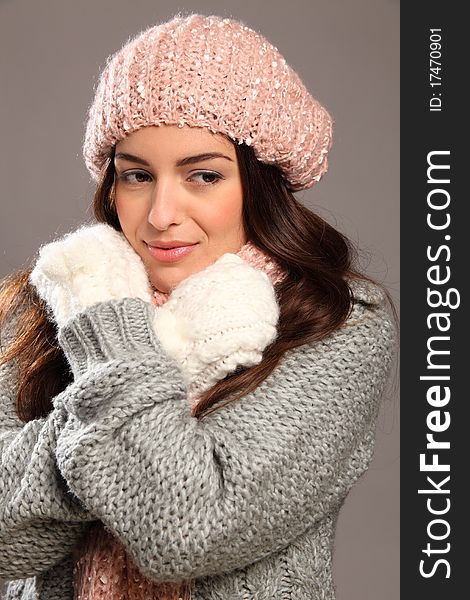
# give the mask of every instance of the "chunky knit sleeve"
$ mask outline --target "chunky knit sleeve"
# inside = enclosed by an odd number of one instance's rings
[[[183,380],[175,363],[166,356],[151,327],[151,307],[137,298],[97,304],[75,318],[62,330],[61,343],[76,374],[76,381],[55,399],[56,406],[64,405],[69,417],[57,440],[58,465],[69,486],[89,510],[120,539],[144,575],[157,580],[176,580],[211,575],[240,568],[283,548],[341,505],[350,488],[366,469],[371,458],[377,412],[390,367],[395,342],[393,324],[380,302],[371,307],[358,302],[346,324],[325,340],[287,352],[277,367],[254,392],[200,420],[191,417]]]
[[[18,372],[15,362],[0,365],[0,577],[11,579],[30,577],[43,572],[59,562],[70,550],[82,531],[82,520],[91,518],[68,491],[66,485],[57,468],[55,458],[55,430],[65,419],[65,410],[56,409],[48,417],[31,421],[26,424],[20,421],[15,411],[15,398]],[[7,335],[2,331],[2,346],[6,343]]]

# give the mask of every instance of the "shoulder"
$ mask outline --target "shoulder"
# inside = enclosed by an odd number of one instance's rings
[[[343,325],[339,330],[354,330],[358,336],[363,337],[365,341],[373,335],[387,346],[395,347],[397,340],[397,331],[395,322],[389,300],[385,291],[380,285],[364,280],[353,278],[347,280],[352,293],[352,304],[350,313]]]
[[[361,279],[351,277],[346,280],[353,294],[355,304],[357,302],[375,305],[382,305],[386,304],[387,299],[383,288],[377,284]]]
[[[386,294],[379,285],[366,281],[350,278],[348,284],[352,293],[352,303],[350,313],[342,325],[321,340],[305,344],[287,352],[284,360],[302,367],[307,371],[312,369],[317,372],[320,367],[326,372],[344,373],[350,369],[363,371],[365,376],[369,376],[371,367],[383,375],[389,370],[397,345],[397,329]]]
[[[384,288],[377,284],[364,280],[349,277],[347,281],[352,293],[352,304],[350,314],[338,331],[338,336],[343,333],[356,343],[358,347],[368,350],[372,347],[377,351],[387,354],[393,353],[397,343],[397,334],[396,323],[393,316],[392,308]]]
[[[15,404],[17,384],[19,375],[17,360],[12,360],[5,362],[1,361],[10,343],[15,336],[16,328],[16,319],[14,315],[9,315],[0,328],[0,429],[18,426],[20,422],[16,414],[16,408]]]
[[[17,334],[17,328],[21,315],[16,311],[9,311],[1,321],[0,319],[0,365],[4,364],[2,360],[10,344],[14,339]]]

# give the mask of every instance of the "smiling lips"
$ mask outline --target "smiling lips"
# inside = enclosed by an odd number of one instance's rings
[[[154,247],[166,249],[178,247],[183,247],[190,246],[194,244],[193,242],[185,241],[178,240],[164,241],[155,240],[155,241],[148,242],[148,245]]]
[[[171,242],[154,242],[146,244],[152,257],[162,262],[174,262],[188,255],[193,251],[197,244],[183,241],[176,240]]]

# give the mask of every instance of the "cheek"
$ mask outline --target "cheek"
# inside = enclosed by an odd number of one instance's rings
[[[211,210],[205,212],[205,220],[208,227],[214,232],[224,232],[239,228],[242,222],[242,209],[243,207],[241,195],[238,194],[230,197],[227,196]]]
[[[145,215],[135,203],[132,207],[130,203],[122,202],[116,199],[116,210],[121,227],[124,233],[130,242],[134,238],[137,230]]]

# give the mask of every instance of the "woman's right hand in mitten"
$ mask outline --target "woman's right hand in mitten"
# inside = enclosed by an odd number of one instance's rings
[[[67,321],[92,305],[109,300],[118,300],[124,298],[140,298],[150,303],[151,299],[150,285],[145,267],[141,259],[128,242],[123,233],[116,231],[109,225],[101,223],[83,227],[41,247],[38,259],[30,276],[30,281],[40,297],[44,300],[58,327],[64,326]]]
[[[276,338],[279,309],[272,283],[266,273],[249,265],[235,254],[226,253],[211,265],[185,279],[174,288],[167,302],[155,311],[154,328],[165,350],[180,366],[191,397],[209,388],[239,366],[254,366],[262,360],[262,351]]]

